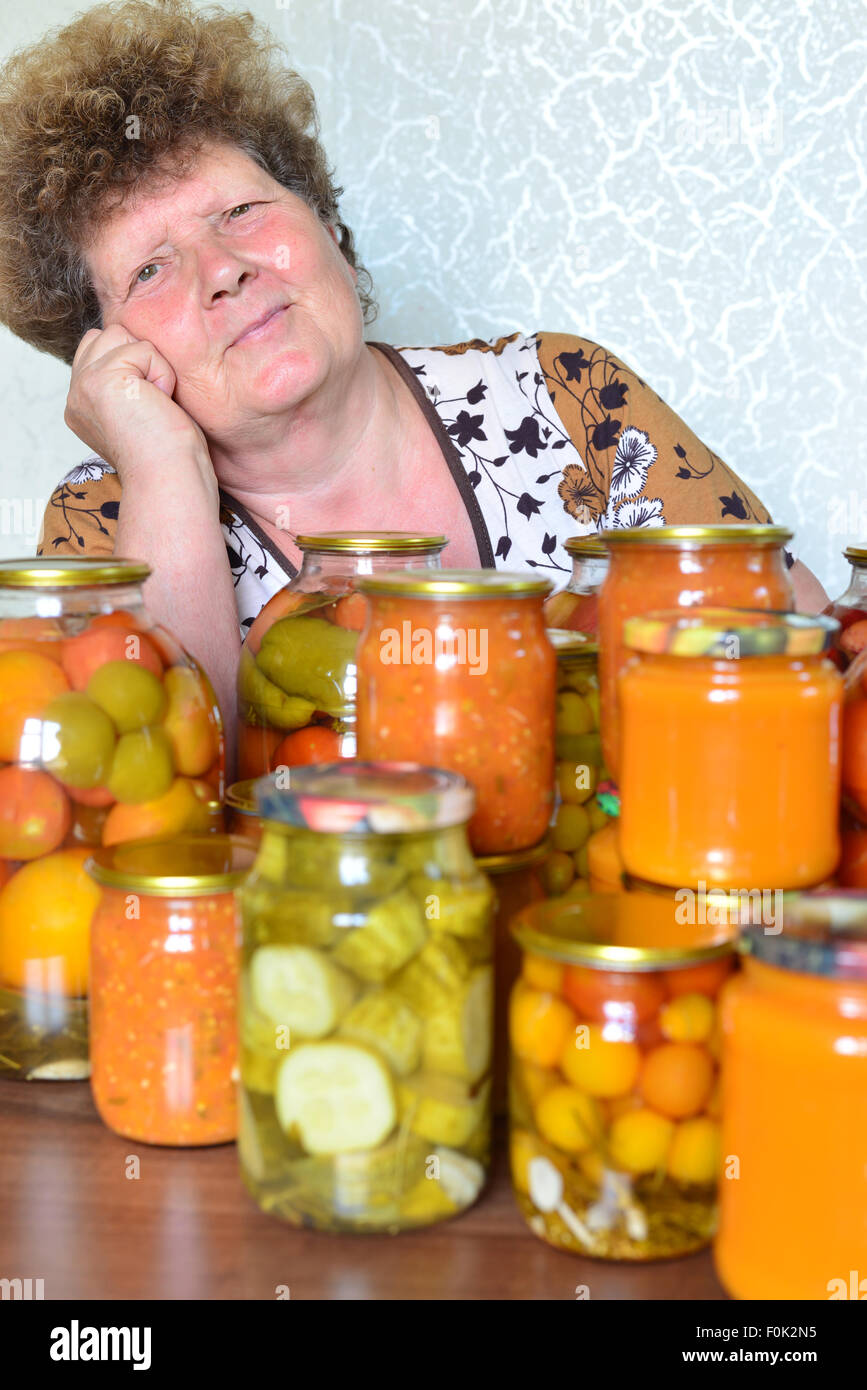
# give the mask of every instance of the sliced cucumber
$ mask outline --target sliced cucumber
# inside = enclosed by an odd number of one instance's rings
[[[287,1134],[297,1133],[306,1151],[314,1155],[339,1154],[374,1148],[384,1142],[394,1128],[397,1116],[395,1096],[390,1074],[381,1059],[372,1051],[356,1044],[334,1041],[304,1044],[287,1056],[277,1073],[275,1103],[278,1122]]]
[[[353,1001],[356,991],[355,982],[327,956],[311,946],[273,944],[259,947],[253,954],[250,964],[250,988],[253,1007],[272,1023],[289,1027],[290,1037],[321,1038],[332,1032]]]
[[[416,957],[400,973],[393,986],[421,1017],[431,1017],[449,1008],[469,977],[471,969],[470,961],[457,939],[444,932],[433,937]]]
[[[490,1067],[492,1047],[493,1013],[493,971],[488,965],[473,971],[458,995],[449,1001],[448,1006],[428,1019],[425,1026],[423,1046],[423,1066],[427,1071],[444,1073],[472,1083],[480,1079]]]
[[[427,935],[423,918],[417,902],[408,891],[402,890],[378,902],[367,912],[364,925],[347,929],[332,953],[340,963],[362,979],[372,983],[383,983],[415,955],[424,944]]]
[[[493,903],[493,893],[487,881],[468,884],[452,883],[447,880],[433,879],[424,875],[414,875],[410,881],[410,887],[419,900],[429,929],[444,931],[465,938],[478,937],[485,932],[489,922]]]
[[[370,992],[356,1002],[341,1022],[339,1031],[342,1036],[362,1042],[381,1053],[392,1069],[398,1076],[407,1076],[417,1068],[421,1055],[422,1025],[407,1003],[389,990],[378,989]]]
[[[419,1072],[398,1087],[402,1117],[412,1132],[439,1144],[458,1149],[467,1142],[484,1116],[489,1103],[490,1083],[486,1083],[474,1096],[467,1085],[452,1077],[431,1073]]]

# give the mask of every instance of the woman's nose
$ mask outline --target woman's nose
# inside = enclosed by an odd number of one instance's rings
[[[211,303],[219,297],[230,297],[238,291],[244,280],[255,274],[255,267],[234,249],[216,242],[207,241],[197,248],[197,268],[202,297],[206,303]]]

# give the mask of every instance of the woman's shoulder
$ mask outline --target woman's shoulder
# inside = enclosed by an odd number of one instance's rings
[[[68,471],[53,490],[44,512],[42,530],[37,547],[37,555],[46,556],[59,553],[86,554],[113,554],[121,492],[120,480],[114,467],[96,455],[92,455]]]

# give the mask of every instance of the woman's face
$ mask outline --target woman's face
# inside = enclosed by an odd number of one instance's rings
[[[173,367],[177,380],[174,398],[214,441],[239,444],[264,417],[288,412],[326,383],[334,385],[359,354],[363,320],[354,288],[356,276],[338,249],[335,238],[303,200],[280,185],[243,152],[231,145],[207,145],[189,174],[178,181],[151,182],[91,235],[85,253],[103,313],[103,327],[119,323],[137,338],[151,342]]]

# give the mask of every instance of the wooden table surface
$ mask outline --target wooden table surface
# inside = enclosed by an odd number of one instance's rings
[[[0,1278],[43,1278],[45,1299],[214,1299],[273,1300],[279,1285],[289,1286],[291,1300],[573,1300],[582,1284],[596,1300],[721,1300],[724,1296],[707,1253],[641,1267],[577,1259],[546,1246],[528,1231],[512,1200],[503,1145],[499,1145],[493,1180],[485,1196],[465,1216],[424,1231],[392,1237],[338,1237],[296,1230],[260,1213],[238,1179],[234,1146],[194,1150],[153,1149],[112,1135],[98,1120],[87,1083],[24,1083],[0,1080]],[[125,1177],[125,1160],[131,1153],[140,1157],[140,1177]]]

